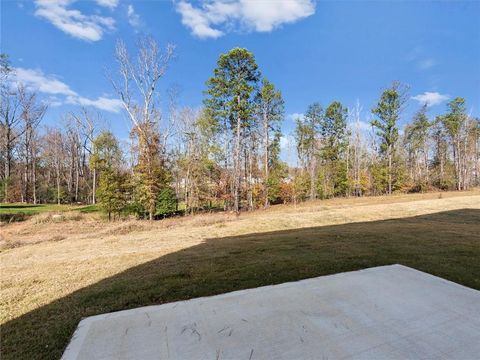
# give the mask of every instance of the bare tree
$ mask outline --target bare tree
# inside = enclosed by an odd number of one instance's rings
[[[96,204],[97,171],[95,163],[91,164],[87,164],[87,157],[90,159],[95,152],[95,145],[94,140],[97,128],[101,122],[101,118],[100,114],[93,114],[84,107],[82,107],[80,114],[72,113],[71,115],[78,130],[78,136],[80,137],[81,153],[79,169],[85,171],[91,167],[91,187],[87,181],[86,183],[90,190],[91,188],[91,203]]]
[[[46,133],[44,137],[44,155],[46,159],[48,165],[54,172],[56,192],[56,198],[57,204],[61,204],[62,197],[62,193],[61,189],[62,185],[62,178],[64,174],[65,164],[65,151],[64,136],[60,130],[55,128],[50,128]]]
[[[161,116],[159,102],[159,96],[158,83],[165,74],[174,52],[174,45],[168,45],[162,53],[157,43],[152,37],[142,37],[138,39],[136,60],[132,60],[123,41],[117,43],[115,56],[119,66],[120,81],[110,77],[112,84],[120,99],[132,125],[132,135],[136,138],[139,155],[138,160],[144,163],[137,165],[137,173],[143,180],[145,193],[142,198],[150,219],[153,219],[159,187],[156,173],[156,169],[162,165],[159,132]]]
[[[21,86],[17,86],[13,84],[13,79],[14,73],[10,65],[6,56],[2,55],[0,65],[0,74],[1,78],[0,87],[0,122],[1,132],[3,136],[2,143],[2,151],[5,157],[3,178],[4,184],[4,197],[5,201],[9,202],[9,195],[8,191],[11,174],[14,148],[18,140],[26,130],[22,125],[21,112],[21,104],[20,97],[18,96]]]
[[[38,97],[36,93],[26,91],[24,87],[20,87],[18,94],[21,107],[21,119],[23,123],[22,152],[23,150],[23,188],[22,195],[23,201],[29,201],[29,185],[31,184],[33,201],[36,205],[36,160],[38,156],[37,152],[38,152],[37,140],[38,136],[37,129],[47,109],[47,104],[38,102]]]

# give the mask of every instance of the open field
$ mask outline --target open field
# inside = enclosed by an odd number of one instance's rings
[[[47,204],[37,204],[15,203],[0,203],[0,222],[6,222],[10,223],[12,222],[23,221],[34,215],[43,214],[62,214],[62,216],[68,215],[67,217],[71,218],[76,216],[79,214],[97,212],[98,210],[97,205],[69,205]]]
[[[79,205],[68,205],[46,204],[32,204],[16,203],[10,204],[4,203],[0,203],[0,214],[14,214],[23,213],[27,215],[31,215],[48,212],[61,212],[72,211],[89,212],[96,211],[96,207],[93,205],[89,206]]]
[[[22,222],[3,225],[0,258],[2,345],[2,359],[45,358],[59,358],[81,317],[118,310],[185,299],[375,266],[400,263],[480,290],[480,191],[475,191],[321,201],[293,206],[276,206],[268,210],[237,216],[223,213],[152,222],[130,220],[110,224],[99,220],[97,214],[86,214],[61,222],[37,221],[41,214]]]

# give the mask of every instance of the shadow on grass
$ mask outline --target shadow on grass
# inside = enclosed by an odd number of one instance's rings
[[[236,290],[273,284],[370,267],[400,263],[480,290],[480,210],[464,209],[407,218],[280,231],[222,238],[210,239],[199,245],[166,255],[93,284],[8,322],[2,328],[1,346],[3,359],[54,359],[60,357],[81,318],[102,313],[223,293]]]
[[[0,204],[0,209],[22,209],[37,208],[41,208],[46,206],[42,204]]]

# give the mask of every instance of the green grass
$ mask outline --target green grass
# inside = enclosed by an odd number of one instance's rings
[[[46,204],[35,204],[13,203],[0,203],[0,214],[15,214],[22,213],[27,215],[31,215],[40,213],[45,212],[58,212],[69,211],[78,208],[78,206],[70,205]]]
[[[85,206],[80,208],[75,209],[82,213],[92,213],[100,211],[97,205],[87,205],[89,206]]]
[[[133,268],[79,290],[10,321],[2,326],[2,359],[55,359],[60,357],[79,321],[84,317],[102,313],[223,293],[232,291],[377,266],[399,263],[480,290],[480,209],[465,209],[391,220],[355,223],[209,239],[202,244],[169,254]]]
[[[62,205],[54,204],[36,204],[14,203],[0,203],[0,221],[12,222],[13,221],[22,221],[31,216],[42,213],[53,212],[58,213],[70,211],[78,211],[82,213],[90,213],[98,211],[97,205],[84,206],[61,204]]]

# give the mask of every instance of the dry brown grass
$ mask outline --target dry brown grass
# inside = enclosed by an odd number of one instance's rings
[[[171,254],[206,243],[208,239],[239,236],[248,234],[334,225],[402,218],[460,209],[480,209],[480,190],[466,192],[435,193],[386,197],[337,199],[307,203],[296,206],[275,206],[267,210],[237,215],[227,213],[205,214],[184,218],[174,218],[155,222],[128,220],[110,223],[101,220],[95,214],[85,214],[81,217],[62,221],[43,221],[34,217],[22,223],[12,223],[1,227],[3,249],[0,254],[1,308],[0,324],[9,322],[77,291],[115,276],[130,269]]]

